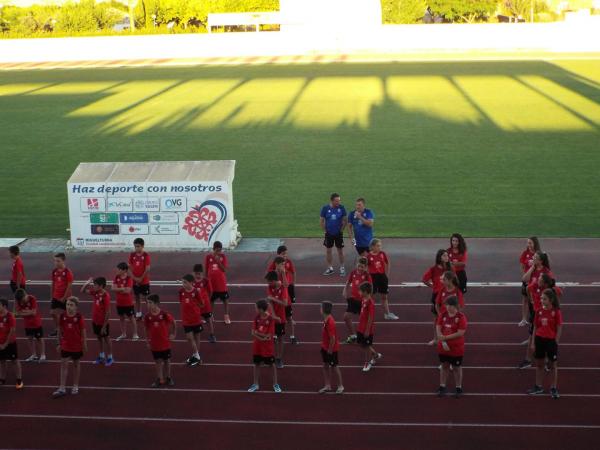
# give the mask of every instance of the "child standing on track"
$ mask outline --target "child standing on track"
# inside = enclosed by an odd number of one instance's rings
[[[528,394],[537,395],[544,393],[543,385],[545,360],[547,359],[551,378],[551,388],[550,392],[553,399],[559,399],[559,393],[557,387],[558,357],[558,344],[560,340],[562,332],[563,320],[557,295],[552,289],[546,289],[541,296],[543,308],[536,312],[534,322],[534,341],[531,345],[531,349],[535,352],[536,364],[536,382],[534,387],[528,391]]]
[[[370,283],[362,283],[359,289],[361,297],[361,309],[357,331],[357,342],[365,350],[365,363],[363,367],[363,372],[369,372],[377,360],[381,359],[383,355],[375,350],[373,346],[375,311],[375,305],[372,297],[373,287]]]
[[[524,282],[529,286],[536,286],[539,278],[541,274],[545,273],[549,274],[552,278],[555,278],[551,271],[549,259],[548,254],[537,250],[533,258],[533,263],[527,272],[523,275],[522,280]]]
[[[289,297],[292,303],[296,303],[295,287],[296,277],[296,270],[294,265],[292,261],[288,255],[288,248],[284,245],[282,245],[277,248],[277,256],[283,258],[285,262],[284,268],[287,279],[288,287],[288,291]],[[267,272],[276,271],[276,264],[274,260],[267,269]]]
[[[338,380],[337,394],[342,394],[344,390],[341,372],[338,365],[338,359],[339,341],[337,335],[336,324],[332,314],[333,303],[329,302],[322,302],[321,307],[321,313],[324,319],[322,335],[321,352],[323,363],[323,372],[325,384],[318,392],[321,394],[332,391],[331,383],[332,375],[332,371],[336,373]]]
[[[368,261],[366,257],[359,257],[358,259],[356,268],[350,273],[343,291],[343,296],[347,302],[347,308],[344,317],[344,321],[349,334],[345,342],[348,344],[355,343],[357,338],[352,320],[352,315],[359,315],[361,311],[361,305],[362,299],[359,288],[364,283],[372,284],[372,279],[368,271]]]
[[[437,395],[441,397],[447,393],[446,383],[451,366],[455,382],[455,398],[463,394],[462,381],[463,376],[462,367],[464,352],[465,336],[467,325],[467,320],[465,315],[458,310],[459,302],[457,296],[451,296],[445,299],[445,307],[443,312],[438,317],[436,329],[437,333],[438,349],[439,359],[442,365],[440,371],[440,385],[437,391]]]
[[[9,255],[13,262],[11,274],[10,287],[13,293],[18,289],[26,289],[26,279],[23,262],[20,253],[20,248],[17,246],[10,246],[9,249]]]
[[[57,349],[61,357],[60,372],[60,387],[52,394],[53,398],[58,398],[66,395],[66,383],[69,366],[69,359],[73,364],[73,386],[70,394],[75,395],[79,393],[80,369],[80,359],[87,350],[85,323],[84,317],[78,311],[79,300],[75,297],[69,297],[66,302],[66,309],[59,319],[59,328],[58,332],[59,342]]]
[[[49,337],[56,337],[58,333],[59,320],[61,315],[66,309],[66,299],[72,295],[71,289],[74,278],[73,273],[65,266],[66,255],[63,253],[58,253],[54,255],[54,263],[55,267],[51,276],[52,280],[51,287],[51,314],[54,320],[55,326],[55,330],[49,334]]]
[[[228,261],[226,256],[223,252],[223,247],[221,242],[215,241],[213,245],[213,251],[206,255],[204,267],[206,268],[208,278],[211,284],[213,290],[211,298],[211,303],[214,303],[218,299],[222,300],[224,307],[224,323],[228,325],[231,324],[229,312],[229,296],[227,284],[226,273],[228,265]]]
[[[115,340],[120,341],[127,338],[127,330],[126,321],[131,322],[133,332],[132,339],[137,341],[139,338],[135,316],[133,289],[134,284],[133,279],[128,275],[129,267],[126,262],[122,262],[117,265],[117,274],[114,279],[112,286],[112,291],[116,292],[116,307],[120,322],[121,335]]]
[[[253,384],[249,387],[248,392],[255,392],[259,390],[260,366],[272,367],[273,381],[273,390],[277,393],[283,392],[277,380],[277,369],[273,366],[274,360],[274,339],[276,319],[268,312],[269,306],[267,300],[260,300],[256,302],[256,310],[257,314],[253,322],[253,326],[251,332],[253,339]]]
[[[151,350],[155,363],[156,375],[156,379],[151,387],[158,388],[164,386],[174,386],[174,382],[171,376],[171,341],[175,339],[175,322],[172,315],[166,311],[162,311],[160,307],[160,297],[156,294],[151,294],[147,298],[148,311],[143,320],[145,325],[147,346]]]
[[[267,300],[269,300],[272,306],[272,314],[275,321],[275,335],[277,339],[275,365],[279,370],[284,368],[283,358],[284,340],[286,321],[286,309],[288,305],[287,292],[287,288],[281,280],[277,272],[271,271],[265,277],[268,284],[267,293]]]
[[[541,251],[540,243],[537,237],[534,236],[527,239],[527,247],[521,254],[519,260],[522,276],[523,277],[529,270],[533,266],[533,262],[536,252]],[[527,282],[523,281],[521,290],[522,296],[522,318],[518,325],[523,327],[529,324],[530,308],[530,301],[528,293],[528,287]]]
[[[190,367],[200,364],[202,361],[199,351],[201,341],[200,336],[203,330],[201,314],[204,306],[204,302],[199,290],[194,287],[194,275],[187,274],[182,277],[182,287],[179,291],[179,300],[181,308],[181,319],[185,335],[192,348],[192,355],[186,360],[186,364]]]
[[[107,368],[113,364],[112,346],[109,323],[110,315],[110,295],[106,290],[106,280],[103,276],[94,279],[90,278],[81,288],[81,292],[86,293],[92,296],[93,303],[92,314],[92,325],[93,331],[98,340],[99,346],[99,354],[94,363],[96,365],[104,364]]]
[[[380,239],[372,239],[370,246],[370,251],[367,256],[368,262],[368,270],[373,282],[373,294],[375,295],[379,294],[384,308],[384,318],[387,320],[398,320],[398,316],[391,312],[390,311],[388,301],[389,285],[388,281],[389,277],[390,265],[389,260],[385,252],[382,251],[382,244]]]
[[[293,310],[289,287],[290,277],[288,274],[286,269],[287,265],[286,259],[282,256],[278,256],[273,260],[274,269],[286,291],[287,295],[287,305],[285,309],[286,321],[289,326],[290,334],[289,338],[291,343],[295,345],[299,344],[299,342],[295,335],[295,323],[293,319]]]
[[[212,295],[212,289],[210,281],[204,275],[204,269],[202,264],[196,264],[193,266],[194,286],[197,290],[198,289],[203,300],[203,305],[201,313],[202,317],[209,327],[209,336],[208,341],[213,344],[217,342],[214,331],[214,322],[212,310],[212,305],[210,300]]]
[[[467,292],[467,276],[466,272],[467,254],[467,245],[462,235],[458,233],[453,233],[450,239],[450,248],[447,249],[452,269],[456,274],[459,281],[459,285],[460,289],[463,294]]]
[[[35,361],[42,362],[46,360],[44,339],[43,337],[42,318],[37,304],[37,300],[34,296],[27,294],[25,290],[21,289],[17,289],[15,293],[15,316],[24,318],[25,333],[30,347],[31,355],[24,361],[29,362]]]
[[[134,252],[130,252],[128,263],[129,263],[130,275],[133,279],[134,283],[133,290],[135,297],[136,312],[135,315],[136,319],[141,320],[142,317],[141,300],[146,301],[147,296],[150,295],[150,283],[149,272],[151,267],[150,264],[150,255],[144,251],[145,241],[141,238],[136,238],[134,241]]]
[[[22,373],[22,368],[18,356],[16,338],[16,322],[15,318],[8,309],[8,300],[4,298],[0,298],[0,385],[6,384],[7,366],[7,361],[10,361],[13,366],[16,380],[16,389],[19,390],[23,388]]]
[[[436,298],[435,307],[437,317],[446,312],[446,299],[454,295],[457,299],[458,303],[458,308],[462,310],[465,306],[462,292],[459,287],[459,282],[455,273],[451,271],[446,271],[442,276],[442,286]],[[437,341],[438,332],[436,327],[436,337],[427,344],[429,345],[434,345]]]
[[[442,279],[444,272],[452,270],[451,267],[447,250],[443,249],[439,249],[437,252],[434,265],[427,270],[422,277],[422,281],[424,284],[432,289],[431,302],[431,310],[434,316],[433,327],[433,339],[432,344],[435,343],[437,334],[436,329],[437,316],[436,301],[437,295],[443,288]]]

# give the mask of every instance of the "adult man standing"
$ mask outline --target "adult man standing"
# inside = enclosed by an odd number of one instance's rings
[[[323,244],[326,248],[326,260],[328,268],[322,275],[330,275],[334,274],[332,250],[334,244],[337,249],[340,268],[340,276],[345,276],[344,257],[343,249],[344,245],[343,240],[343,231],[347,224],[347,214],[343,205],[341,205],[341,199],[339,194],[333,193],[330,197],[330,203],[322,207],[320,217],[320,225],[325,234],[324,242]]]
[[[357,198],[355,205],[356,209],[349,214],[348,219],[348,225],[349,235],[356,249],[357,253],[361,256],[365,256],[369,252],[369,248],[371,241],[373,238],[373,230],[374,216],[373,212],[365,207],[365,202],[364,198]]]

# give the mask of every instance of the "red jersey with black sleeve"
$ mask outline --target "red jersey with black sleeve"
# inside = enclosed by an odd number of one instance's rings
[[[201,278],[203,279],[194,281],[193,286],[198,290],[203,301],[203,305],[201,308],[201,313],[203,314],[212,313],[212,305],[210,300],[212,293],[212,289],[210,281],[206,278]]]
[[[543,266],[541,268],[537,269],[537,268],[532,271],[528,286],[536,286],[538,285],[538,281],[541,275],[544,273],[548,274],[550,277],[554,279],[554,276],[550,269],[547,268]]]
[[[279,287],[269,285],[267,291],[268,297],[278,299],[276,300],[284,301],[287,305],[289,301],[288,298],[288,293],[287,289],[280,282]],[[286,306],[278,304],[279,303],[272,302],[273,310],[275,315],[280,319],[280,323],[282,324],[286,323],[286,317],[285,310]]]
[[[356,330],[361,333],[365,336],[369,336],[373,335],[374,331],[374,326],[375,304],[372,298],[370,297],[362,299],[360,316],[359,317],[359,324]],[[371,320],[371,325],[369,329],[367,329],[367,325],[370,318]]]
[[[61,314],[59,321],[60,333],[60,342],[61,350],[69,352],[83,352],[83,347],[82,338],[85,327],[85,321],[83,317],[79,312],[70,317],[66,312]]]
[[[150,255],[145,251],[139,254],[136,252],[132,252],[130,253],[128,262],[130,267],[131,272],[134,277],[141,277],[150,265]],[[149,276],[147,272],[141,281],[134,284],[141,285],[146,285],[150,283]]]
[[[339,349],[339,342],[337,334],[336,325],[335,321],[332,315],[329,315],[324,321],[323,326],[322,337],[322,341],[321,346],[324,351],[329,351],[330,345],[330,341],[331,337],[334,337],[334,344],[332,352],[337,352]]]
[[[367,272],[361,272],[355,268],[349,275],[348,282],[351,287],[351,298],[357,301],[361,301],[360,289],[360,285],[366,282],[373,284],[371,275]]]
[[[369,252],[367,256],[368,262],[368,271],[371,275],[374,274],[386,274],[386,268],[389,263],[386,253],[382,251],[376,254]]]
[[[528,248],[522,252],[520,256],[519,261],[522,266],[524,266],[524,271],[523,273],[527,272],[531,267],[533,264],[533,259],[535,255],[535,251],[531,252]]]
[[[24,270],[24,265],[22,260],[21,257],[17,257],[17,258],[13,260],[12,270],[11,275],[11,281],[15,283],[17,283],[18,275],[21,274],[21,284],[24,285],[26,281],[26,278]]]
[[[434,265],[427,270],[424,274],[422,278],[423,283],[427,284],[427,282],[431,282],[432,284],[431,288],[434,293],[438,293],[442,289],[443,285],[441,278],[444,273],[447,270],[437,265]]]
[[[38,328],[42,326],[42,321],[41,314],[38,308],[37,300],[33,295],[28,294],[26,298],[25,302],[21,303],[22,302],[15,301],[16,307],[16,311],[19,312],[26,310],[34,310],[36,311],[35,315],[23,316],[24,324],[25,329],[34,329]]]
[[[288,284],[293,284],[294,282],[294,275],[296,271],[293,263],[290,259],[286,259],[284,265],[284,267],[286,275],[286,280]],[[276,271],[276,265],[274,261],[269,264],[269,265],[267,269],[267,272]]]
[[[228,266],[227,256],[221,253],[217,255],[210,253],[205,256],[205,265],[207,276],[210,281],[213,291],[214,292],[227,292],[227,281],[225,272],[220,267],[218,263],[218,258],[220,258],[222,264],[226,269]]]
[[[144,317],[144,323],[151,351],[158,352],[169,350],[171,346],[169,338],[169,331],[171,326],[174,322],[174,318],[170,313],[161,310],[158,314],[147,313]]]
[[[452,269],[455,273],[466,269],[467,257],[467,251],[460,253],[456,250],[452,248],[447,248],[447,252],[449,256],[449,260],[452,265]],[[453,263],[457,263],[457,262],[466,264],[461,267],[454,266]]]
[[[53,285],[52,294],[52,298],[56,300],[60,300],[67,297],[71,295],[71,288],[67,286],[73,283],[74,278],[73,274],[71,270],[66,267],[62,269],[55,268],[52,272],[52,279]]]
[[[467,320],[465,315],[458,311],[454,316],[450,316],[447,311],[442,314],[440,314],[435,325],[440,326],[442,335],[448,336],[458,332],[460,330],[466,330],[467,326]],[[445,341],[448,344],[449,350],[445,350],[442,345],[442,341],[438,341],[438,353],[444,355],[453,356],[455,357],[464,356],[464,349],[465,341],[464,336]]]
[[[90,291],[93,298],[92,319],[92,323],[96,325],[101,326],[105,324],[106,314],[110,309],[110,294],[106,291]]]
[[[270,337],[268,340],[264,341],[254,337],[253,340],[252,350],[254,355],[265,357],[274,357],[274,345],[273,336],[275,332],[275,319],[268,313],[265,318],[258,314],[255,318],[253,324],[253,330],[264,335],[269,335]]]
[[[0,316],[0,345],[6,344],[10,332],[16,328],[16,321],[14,316],[11,312],[7,311],[7,312],[4,316]],[[10,339],[8,343],[12,343],[16,342],[16,331]]]
[[[114,278],[113,285],[118,288],[130,288],[130,291],[126,293],[124,292],[116,292],[116,305],[119,307],[128,307],[134,305],[133,288],[134,283],[132,278],[126,274],[125,278],[118,275]]]
[[[182,324],[185,326],[194,326],[201,323],[201,317],[203,301],[199,290],[195,288],[188,292],[184,287],[179,290],[179,300],[181,308],[181,312]]]
[[[463,309],[465,305],[464,300],[463,294],[457,287],[451,290],[447,290],[442,284],[442,287],[438,294],[436,298],[436,304],[438,305],[440,314],[441,315],[446,312],[446,308],[445,303],[446,299],[451,296],[455,296],[458,298],[459,308]]]
[[[560,310],[550,309],[543,309],[543,308],[535,313],[535,328],[536,330],[535,335],[542,338],[549,339],[556,339],[558,329],[563,323],[562,314]]]

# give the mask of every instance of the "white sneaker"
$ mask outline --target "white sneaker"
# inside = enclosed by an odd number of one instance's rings
[[[378,354],[372,358],[369,363],[371,366],[375,365],[377,361],[383,357],[384,356],[380,353],[376,353]]]
[[[138,311],[137,313],[136,311],[135,317],[138,318],[142,318],[142,313]]]
[[[529,339],[523,341],[519,344],[522,345],[527,345],[529,343]]]
[[[526,320],[524,319],[520,321],[518,325],[519,327],[523,327],[529,325],[529,322]]]
[[[371,362],[367,362],[369,363],[365,363],[362,370],[363,372],[367,372],[371,370],[372,366]]]
[[[391,312],[389,313],[384,314],[384,319],[387,320],[398,320],[399,318],[398,316]]]
[[[331,268],[329,268],[323,272],[323,275],[328,276],[333,274],[334,272],[333,268],[329,267]]]
[[[346,275],[345,267],[343,266],[341,266],[340,269],[340,276],[343,277]]]
[[[25,358],[25,362],[32,362],[38,360],[38,359],[37,355],[33,355],[29,356],[26,360]]]
[[[134,334],[132,338],[133,341],[136,341],[140,339],[139,336],[140,335]]]
[[[125,339],[126,339],[126,334],[122,334],[116,338],[116,341],[121,341]]]
[[[44,354],[40,356],[38,360],[38,362],[42,362],[46,361],[46,355]]]

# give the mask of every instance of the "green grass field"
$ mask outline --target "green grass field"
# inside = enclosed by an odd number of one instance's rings
[[[429,62],[305,65],[223,66],[0,72],[0,237],[66,236],[68,227],[66,181],[80,161],[103,161],[236,159],[237,169],[234,185],[235,213],[243,236],[313,236],[319,234],[318,213],[332,191],[341,192],[344,203],[351,208],[355,196],[364,196],[377,217],[376,234],[382,236],[445,236],[457,230],[468,236],[600,236],[600,57],[546,61]]]

